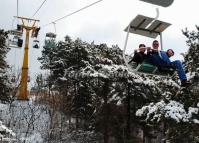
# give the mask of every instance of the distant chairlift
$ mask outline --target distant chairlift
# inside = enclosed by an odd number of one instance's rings
[[[12,30],[8,31],[9,41],[8,42],[8,46],[14,48],[21,48],[23,44],[23,41],[21,37],[22,37],[23,33],[23,31],[21,25],[17,25],[17,29],[16,30]]]
[[[38,49],[40,48],[39,40],[37,40],[38,35],[40,30],[40,27],[35,27],[32,32],[32,33],[31,37],[36,39],[33,40],[33,48]]]
[[[171,25],[171,24],[162,21],[156,20],[154,20],[154,18],[147,17],[142,15],[137,15],[130,23],[125,29],[124,31],[128,32],[127,33],[123,52],[123,56],[125,63],[129,69],[133,72],[139,72],[149,74],[166,76],[171,75],[175,72],[174,70],[169,68],[163,69],[162,68],[160,72],[158,69],[159,68],[153,65],[152,65],[146,61],[145,61],[141,64],[137,66],[137,64],[135,63],[129,64],[126,56],[125,53],[126,48],[129,34],[130,33],[136,34],[151,38],[155,38],[158,36],[160,36],[160,40],[161,48],[163,48],[162,41],[162,33],[165,29]]]
[[[40,48],[39,44],[39,40],[33,40],[33,48],[38,49]]]
[[[40,30],[40,27],[35,27],[32,32],[31,38],[32,37],[33,38],[37,38]]]
[[[13,37],[9,38],[8,46],[14,48],[21,48],[23,44],[23,40],[19,37],[15,35],[16,36],[11,36]]]
[[[47,34],[46,32],[46,38],[53,39],[57,38],[56,37],[56,34],[52,32],[48,32]]]
[[[56,23],[54,22],[52,23],[54,27],[54,32],[55,33],[51,32],[46,33],[46,41],[48,39],[55,40],[56,36]]]

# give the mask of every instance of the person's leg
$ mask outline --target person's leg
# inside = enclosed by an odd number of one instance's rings
[[[187,78],[184,70],[182,65],[181,61],[177,60],[170,63],[172,64],[177,68],[178,74],[179,77],[181,81],[186,80],[187,80]]]

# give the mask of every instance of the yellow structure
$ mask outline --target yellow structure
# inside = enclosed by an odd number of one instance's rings
[[[38,27],[34,26],[37,24],[35,23],[40,21],[38,20],[29,18],[21,17],[17,17],[19,16],[15,17],[22,20],[22,25],[21,25],[24,31],[25,28],[26,34],[25,46],[24,51],[24,57],[23,61],[21,77],[19,91],[18,99],[21,100],[26,100],[30,99],[28,97],[28,89],[27,91],[28,83],[28,54],[29,44],[30,32]]]

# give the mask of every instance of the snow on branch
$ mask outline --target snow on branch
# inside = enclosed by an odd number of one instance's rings
[[[151,103],[147,106],[143,106],[142,108],[137,110],[136,115],[136,116],[145,117],[145,121],[155,121],[159,122],[162,118],[172,119],[179,123],[180,122],[187,122],[199,124],[199,120],[195,118],[194,117],[193,115],[198,113],[199,108],[195,108],[191,107],[188,108],[188,111],[185,110],[184,105],[178,102],[172,100],[167,103],[166,103],[162,100],[159,102],[155,103]]]
[[[11,136],[13,137],[17,136],[16,135],[13,131],[9,129],[4,125],[3,125],[1,121],[0,122],[0,142],[3,141],[13,140],[11,138],[7,138]]]

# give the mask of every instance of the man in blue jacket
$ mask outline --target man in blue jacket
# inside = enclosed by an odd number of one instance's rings
[[[153,40],[153,49],[148,54],[149,56],[148,61],[152,64],[160,68],[163,67],[175,67],[177,71],[179,77],[181,81],[181,86],[184,87],[188,85],[187,78],[181,62],[182,61],[176,60],[172,62],[171,62],[169,58],[173,56],[174,55],[174,51],[172,49],[168,49],[165,53],[165,51],[158,51],[159,43],[156,39],[154,42]]]

